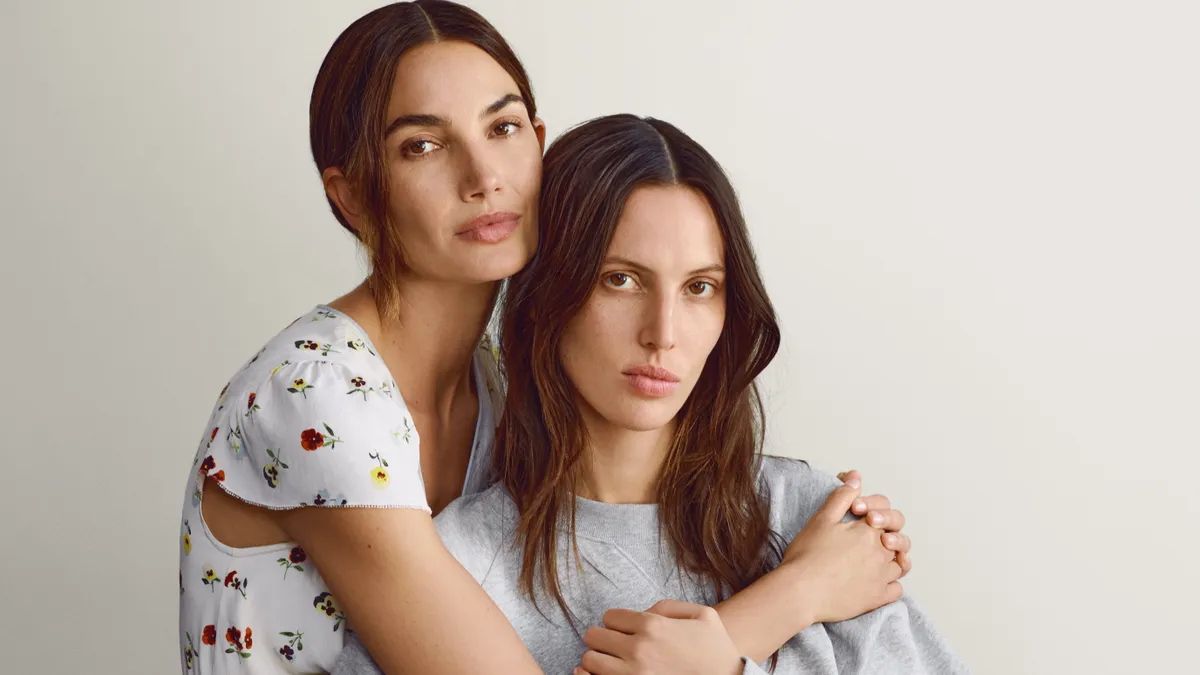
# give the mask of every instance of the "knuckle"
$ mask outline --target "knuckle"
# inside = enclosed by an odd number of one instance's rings
[[[650,615],[645,617],[642,627],[642,633],[648,637],[656,637],[663,631],[663,617],[656,615]]]
[[[601,665],[597,663],[597,652],[591,651],[585,652],[581,660],[581,664],[585,670],[593,671]]]

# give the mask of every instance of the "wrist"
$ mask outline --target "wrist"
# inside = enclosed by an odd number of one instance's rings
[[[792,561],[786,561],[770,573],[779,576],[782,582],[779,587],[789,596],[794,611],[788,616],[794,634],[798,634],[820,620],[819,603],[820,594],[813,575],[803,564]]]

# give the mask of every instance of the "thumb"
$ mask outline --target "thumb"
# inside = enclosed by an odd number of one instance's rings
[[[680,619],[701,619],[711,608],[707,606],[670,599],[663,599],[650,608],[645,612],[669,618]]]
[[[843,485],[838,487],[830,493],[825,502],[814,516],[815,520],[833,523],[839,522],[849,511],[854,501],[861,493],[861,483],[857,478],[852,478]]]

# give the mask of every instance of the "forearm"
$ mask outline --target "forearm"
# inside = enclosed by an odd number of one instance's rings
[[[293,515],[292,520],[317,520],[319,527],[297,527],[297,538],[316,562],[335,599],[383,674],[454,675],[483,672],[499,672],[530,675],[541,672],[505,616],[476,581],[444,548],[427,514],[420,512],[364,509],[355,513],[313,513]]]
[[[811,625],[811,611],[804,606],[802,575],[794,567],[784,564],[760,578],[751,585],[715,607],[727,632],[740,653],[756,662],[763,662],[794,636]]]

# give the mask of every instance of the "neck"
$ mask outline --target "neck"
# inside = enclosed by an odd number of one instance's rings
[[[362,326],[395,378],[407,406],[414,411],[442,418],[448,417],[454,400],[470,390],[472,383],[472,358],[480,337],[487,326],[498,283],[469,284],[434,281],[409,277],[402,280],[399,290],[399,310],[394,317],[381,316],[368,281],[330,305],[347,314]]]
[[[675,421],[661,428],[647,431],[636,431],[620,428],[596,419],[597,415],[590,410],[585,416],[589,444],[582,459],[582,472],[577,492],[581,497],[607,503],[622,504],[647,504],[657,502],[658,481],[675,431]]]

